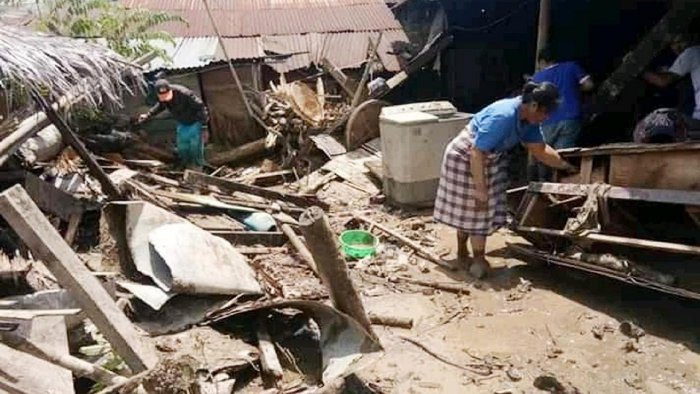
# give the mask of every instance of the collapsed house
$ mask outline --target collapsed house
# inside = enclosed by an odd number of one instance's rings
[[[169,62],[158,58],[148,64],[148,71],[152,73],[164,71],[171,80],[186,86],[199,94],[208,106],[212,115],[210,126],[212,142],[226,148],[236,147],[265,136],[265,132],[248,113],[241,93],[237,88],[227,62],[231,61],[243,86],[256,91],[267,90],[271,81],[277,84],[282,74],[287,81],[305,80],[312,83],[325,70],[335,70],[337,75],[342,75],[341,83],[328,76],[324,79],[328,101],[337,101],[337,96],[353,94],[360,78],[370,50],[374,45],[378,58],[371,70],[372,76],[386,76],[400,71],[399,56],[391,47],[396,43],[407,43],[408,39],[400,24],[382,0],[338,0],[323,2],[308,1],[212,2],[210,8],[213,17],[212,21],[201,3],[174,1],[127,0],[122,3],[128,7],[162,11],[182,17],[187,23],[169,23],[158,27],[174,37],[174,43],[162,43]],[[168,128],[172,125],[168,122],[154,125],[154,129]],[[218,37],[214,27],[218,27]]]

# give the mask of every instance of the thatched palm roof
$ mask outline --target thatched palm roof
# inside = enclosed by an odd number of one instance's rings
[[[119,103],[121,94],[125,90],[130,90],[125,80],[130,79],[140,81],[141,71],[114,52],[103,46],[69,38],[48,35],[25,29],[0,24],[0,90],[14,92],[24,89],[44,94],[48,92],[54,99],[70,93],[90,93],[88,100],[93,105],[101,104],[104,99],[112,103]]]

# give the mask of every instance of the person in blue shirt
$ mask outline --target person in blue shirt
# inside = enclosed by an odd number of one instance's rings
[[[508,178],[508,166],[507,153],[518,144],[523,144],[533,156],[548,166],[570,170],[575,168],[562,159],[553,148],[545,144],[539,126],[558,105],[559,95],[557,87],[550,83],[539,84],[530,82],[524,86],[521,96],[497,101],[478,112],[461,133],[448,145],[444,154],[440,179],[435,203],[434,216],[436,220],[457,230],[458,259],[474,277],[481,278],[491,269],[485,258],[486,237],[506,224],[506,194]],[[470,263],[467,243],[471,239],[473,258]]]
[[[542,132],[545,138],[545,142],[556,149],[575,147],[581,130],[581,93],[590,91],[595,87],[591,78],[575,61],[558,62],[549,49],[545,48],[539,52],[538,60],[541,69],[535,73],[532,79],[536,83],[549,82],[557,86],[561,97],[560,105],[542,125]],[[528,170],[528,178],[532,181],[551,181],[552,172],[547,167],[535,161],[531,161]]]

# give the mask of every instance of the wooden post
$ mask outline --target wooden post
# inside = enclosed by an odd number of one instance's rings
[[[539,70],[538,64],[538,60],[539,54],[542,49],[546,47],[549,41],[550,22],[551,10],[551,0],[540,0],[539,16],[538,25],[538,30],[537,45],[535,57],[535,70]]]
[[[31,250],[36,257],[42,260],[63,287],[70,291],[90,319],[134,372],[140,372],[155,366],[157,358],[153,350],[145,345],[132,324],[110,297],[105,289],[63,239],[19,184],[0,193],[0,213]]]
[[[329,292],[334,306],[339,310],[355,319],[372,337],[376,338],[361,300],[350,277],[346,263],[340,254],[340,248],[333,231],[323,210],[318,207],[313,207],[306,210],[300,217],[300,227],[316,264],[321,278]]]
[[[280,225],[280,229],[287,237],[289,241],[299,254],[310,269],[319,277],[319,272],[313,257],[309,250],[300,237],[298,237],[290,225],[285,223]]]
[[[303,207],[309,207],[318,205],[328,209],[328,204],[318,201],[317,197],[313,195],[301,196],[303,195],[294,195],[245,184],[228,180],[223,178],[215,177],[192,171],[186,170],[184,176],[185,181],[196,185],[205,186],[213,186],[218,188],[227,193],[232,193],[239,192],[254,195],[273,200],[279,200],[291,203]]]
[[[77,153],[86,164],[93,176],[99,181],[102,188],[109,198],[117,200],[122,197],[120,192],[108,176],[95,160],[90,153],[61,117],[58,114],[46,101],[41,95],[32,93],[32,95],[35,101],[43,111],[51,122],[55,125],[60,132],[65,142],[74,148]]]

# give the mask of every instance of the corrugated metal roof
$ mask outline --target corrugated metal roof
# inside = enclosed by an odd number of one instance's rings
[[[347,32],[343,33],[314,34],[279,36],[263,36],[262,41],[264,51],[282,54],[289,53],[309,52],[304,54],[294,55],[285,61],[268,64],[280,73],[307,67],[312,64],[319,64],[324,57],[329,59],[333,64],[342,69],[359,67],[366,59],[370,39],[376,40],[379,32]],[[392,41],[409,41],[403,30],[388,30],[383,33],[381,41],[377,50],[381,61],[387,71],[400,71],[400,66],[396,56],[389,54]]]
[[[222,0],[213,13],[215,22],[223,37],[240,37],[262,35],[288,35],[293,34],[356,31],[374,31],[392,29],[401,29],[401,25],[382,1],[366,0],[335,0],[331,1],[311,0],[302,0],[298,2],[290,0],[283,0],[279,2],[272,0],[244,0],[242,5],[236,0]],[[127,0],[126,4],[130,6],[165,11],[182,16],[188,23],[169,23],[158,27],[175,36],[186,37],[211,36],[215,34],[208,15],[201,5],[201,1],[161,0]]]
[[[281,73],[308,67],[314,64],[319,64],[324,57],[340,68],[357,68],[365,61],[370,39],[377,39],[378,32],[351,32],[349,33],[313,33],[298,35],[288,35],[232,38],[224,38],[224,44],[229,55],[234,60],[261,59],[274,54],[284,55],[295,54],[287,58],[267,62],[272,68]],[[153,70],[163,68],[172,70],[196,68],[202,67],[214,62],[226,60],[215,36],[202,38],[177,38],[175,45],[167,44],[160,41],[154,44],[165,50],[173,61],[166,63],[159,58],[151,62],[149,68]],[[400,66],[395,56],[388,54],[392,41],[407,41],[406,34],[401,30],[384,31],[378,50],[381,62],[388,71],[400,71]]]
[[[217,53],[219,46],[217,38],[213,37],[198,37],[196,38],[174,38],[175,44],[159,41],[152,41],[151,44],[156,47],[164,50],[170,58],[170,62],[166,62],[159,58],[155,59],[149,63],[148,69],[155,70],[163,68],[173,70],[182,69],[199,68],[221,59]]]
[[[224,10],[231,11],[254,10],[283,9],[298,8],[321,7],[340,7],[364,4],[379,4],[385,2],[382,0],[209,0],[209,5],[212,10]],[[205,10],[204,3],[200,0],[123,0],[121,3],[130,8],[141,8],[165,10]]]

